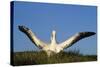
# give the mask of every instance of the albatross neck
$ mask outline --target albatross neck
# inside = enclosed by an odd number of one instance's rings
[[[56,31],[54,30],[52,31],[51,42],[52,44],[56,44]]]

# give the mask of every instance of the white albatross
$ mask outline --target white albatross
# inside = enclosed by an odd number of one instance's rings
[[[78,41],[84,38],[91,36],[95,34],[95,32],[82,32],[76,33],[76,34],[65,41],[61,43],[57,43],[56,38],[56,31],[53,30],[52,33],[51,39],[50,43],[46,43],[37,38],[35,34],[28,28],[24,26],[18,26],[20,31],[21,31],[26,34],[31,41],[39,48],[46,52],[48,56],[51,56],[52,54],[56,54],[60,52],[66,48],[70,47],[71,46]]]

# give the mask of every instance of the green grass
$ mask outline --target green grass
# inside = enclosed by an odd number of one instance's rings
[[[92,61],[96,61],[97,60],[97,56],[95,55],[83,55],[78,52],[80,51],[75,51],[61,52],[58,54],[54,55],[50,57],[47,57],[46,53],[42,51],[38,52],[39,51],[29,51],[25,52],[17,52],[13,53],[12,61],[11,64],[15,66],[24,65],[30,65],[45,64],[49,64],[62,63],[77,62]]]

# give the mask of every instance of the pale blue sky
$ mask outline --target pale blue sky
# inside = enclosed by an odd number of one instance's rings
[[[97,32],[96,28],[98,27],[96,25],[97,21],[97,7],[95,6],[85,6],[79,5],[57,4],[40,3],[30,2],[22,2],[17,1],[15,2],[14,3],[14,15],[13,13],[14,21],[13,23],[14,27],[14,32],[13,30],[14,36],[14,51],[26,51],[35,50],[39,50],[28,38],[27,36],[18,30],[18,25],[24,25],[30,28],[37,36],[39,38],[44,41],[48,42],[50,41],[51,33],[53,29],[56,30],[57,34],[57,40],[58,42],[62,42],[64,41],[71,36],[78,32],[83,31],[88,31]],[[97,50],[97,44],[96,35],[82,40],[81,40],[73,45],[73,46],[65,50],[71,50],[78,49],[83,54],[96,54]]]

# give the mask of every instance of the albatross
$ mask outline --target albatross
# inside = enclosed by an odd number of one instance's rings
[[[86,38],[95,34],[97,33],[93,32],[81,32],[77,33],[68,39],[61,43],[57,43],[56,38],[56,32],[54,29],[52,32],[50,43],[46,43],[40,40],[31,30],[32,29],[30,29],[25,26],[18,26],[19,30],[28,36],[29,39],[31,40],[34,45],[35,43],[35,47],[36,46],[40,49],[46,52],[48,56],[51,56],[52,54],[56,54],[64,50],[65,49],[70,47],[75,43],[82,39]]]

